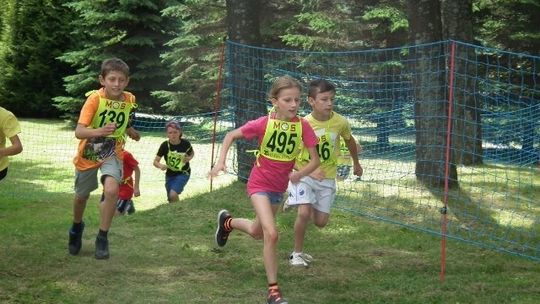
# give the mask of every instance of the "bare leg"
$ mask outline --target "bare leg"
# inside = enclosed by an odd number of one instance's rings
[[[322,228],[326,226],[329,220],[329,213],[325,213],[314,209],[312,211],[312,219],[314,223],[318,228]]]
[[[312,208],[310,204],[302,204],[298,206],[297,215],[294,226],[294,251],[299,253],[303,251],[303,246],[305,235],[306,230],[308,225],[311,218]]]
[[[174,190],[170,190],[168,195],[168,199],[169,203],[178,202],[179,202],[179,197],[178,192],[177,194]]]
[[[89,196],[84,197],[80,197],[77,195],[75,195],[73,206],[73,222],[76,223],[81,223],[85,209]]]
[[[100,205],[100,213],[101,219],[99,228],[104,231],[108,231],[111,225],[116,209],[116,203],[118,199],[119,188],[119,184],[114,178],[110,176],[106,176],[104,182],[104,201]]]
[[[252,205],[254,206],[256,217],[254,221],[242,218],[233,218],[231,225],[233,229],[239,230],[251,236],[255,239],[263,239],[263,259],[267,277],[268,283],[273,283],[277,282],[277,248],[278,234],[274,216],[280,205],[271,205],[267,196],[255,194],[251,196]]]
[[[277,283],[277,273],[278,269],[277,260],[277,244],[279,236],[275,222],[275,214],[280,205],[271,205],[267,196],[254,194],[250,197],[257,216],[254,224],[258,226],[262,227],[264,245],[263,246],[263,259],[268,283]]]

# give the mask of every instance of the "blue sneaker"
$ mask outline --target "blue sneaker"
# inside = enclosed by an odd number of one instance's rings
[[[84,222],[81,222],[81,229],[79,232],[75,232],[72,227],[69,231],[69,240],[68,245],[69,253],[72,255],[76,255],[79,253],[82,246],[82,237],[85,225]]]

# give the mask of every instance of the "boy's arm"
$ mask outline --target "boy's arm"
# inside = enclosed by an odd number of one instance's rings
[[[134,129],[135,128],[131,126],[126,129],[126,134],[132,139],[136,141],[139,141],[140,139],[140,134]]]
[[[310,160],[308,164],[298,171],[292,172],[289,176],[290,181],[294,184],[298,183],[302,177],[306,176],[310,174],[316,169],[318,168],[320,164],[320,160],[317,151],[315,147],[309,147],[311,148],[307,148],[309,152],[310,156]]]
[[[99,137],[104,137],[113,134],[116,129],[116,124],[114,123],[109,123],[100,128],[89,128],[85,125],[78,123],[76,128],[75,133],[76,138],[81,139],[85,139]]]
[[[15,136],[10,137],[11,146],[4,148],[0,148],[0,157],[10,156],[18,154],[22,152],[23,151],[23,147],[18,135],[13,135]]]
[[[362,176],[363,172],[363,169],[359,162],[358,155],[360,149],[361,151],[361,146],[357,142],[353,136],[351,135],[350,139],[345,141],[348,149],[353,162],[353,170],[355,175],[358,176]]]
[[[141,173],[140,170],[139,166],[138,165],[134,167],[134,196],[136,197],[140,196],[140,190],[139,186]]]
[[[210,172],[207,174],[211,178],[217,176],[220,171],[226,172],[226,164],[225,164],[227,156],[228,151],[235,140],[243,137],[242,131],[238,128],[227,133],[223,141],[218,161],[214,165]]]

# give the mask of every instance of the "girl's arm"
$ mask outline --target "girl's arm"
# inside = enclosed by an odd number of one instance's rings
[[[209,173],[209,177],[216,177],[220,171],[226,172],[226,164],[225,164],[227,157],[228,150],[229,150],[235,140],[243,137],[242,131],[238,128],[227,133],[223,141],[218,160],[214,165],[212,169]]]
[[[310,160],[308,164],[298,171],[292,172],[289,176],[290,181],[294,184],[299,182],[301,178],[308,175],[318,168],[320,164],[320,162],[317,151],[315,147],[309,147],[311,148],[307,148],[309,152],[310,156]]]
[[[167,168],[167,166],[163,164],[160,163],[160,161],[162,157],[156,155],[156,156],[153,162],[154,167],[155,167],[163,171],[165,171]]]

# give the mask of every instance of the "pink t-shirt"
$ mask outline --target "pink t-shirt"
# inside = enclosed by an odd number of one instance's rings
[[[259,167],[255,162],[250,174],[247,185],[247,191],[249,196],[257,192],[275,192],[282,193],[286,191],[290,174],[294,166],[295,161],[279,161],[271,160],[261,155],[259,155]],[[257,138],[260,146],[265,133],[268,120],[268,116],[264,116],[257,119],[249,121],[244,125],[240,129],[245,139],[250,139]],[[309,123],[303,118],[301,119],[302,127],[302,141],[306,147],[315,147],[318,142],[318,139]]]

